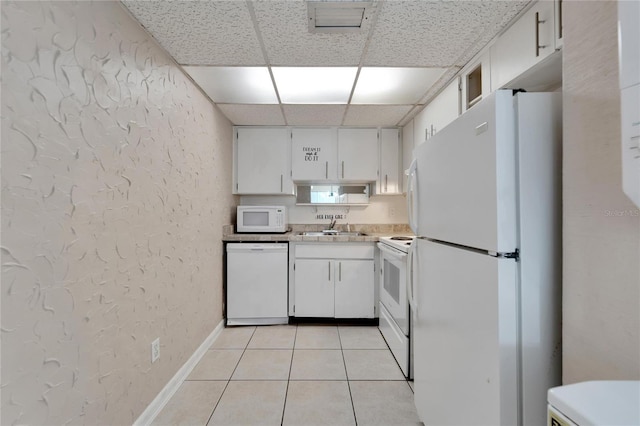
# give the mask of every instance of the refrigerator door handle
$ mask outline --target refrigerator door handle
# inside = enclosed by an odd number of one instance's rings
[[[417,211],[418,205],[417,178],[417,161],[418,160],[414,159],[411,164],[409,169],[407,190],[408,218],[409,225],[412,230],[415,234],[419,236],[419,233],[417,227],[417,217],[418,213]]]

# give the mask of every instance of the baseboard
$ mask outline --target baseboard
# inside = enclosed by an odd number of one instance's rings
[[[135,426],[149,426],[155,418],[160,412],[206,353],[221,332],[224,327],[224,318],[196,350],[182,367],[177,372],[133,424]]]

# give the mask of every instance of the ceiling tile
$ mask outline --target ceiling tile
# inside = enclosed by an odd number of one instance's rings
[[[218,103],[247,104],[277,104],[278,101],[270,74],[267,67],[222,67],[200,66],[184,66],[183,68],[214,102]]]
[[[283,105],[284,111],[288,125],[316,125],[337,126],[341,125],[346,105]]]
[[[256,105],[234,104],[219,104],[217,105],[225,116],[235,125],[286,125],[279,105]]]
[[[375,11],[375,6],[367,14],[367,19],[363,24],[360,32],[331,34],[321,33],[309,33],[308,28],[307,6],[305,1],[299,0],[274,0],[270,1],[261,1],[253,3],[258,24],[271,65],[304,66],[355,66],[359,64],[369,31],[371,27],[371,17]]]
[[[419,101],[422,95],[438,80],[445,70],[440,68],[407,68],[385,67],[366,67],[361,69],[352,99],[350,104],[414,104]]]
[[[530,1],[438,1],[404,0],[381,3],[377,23],[364,62],[364,66],[379,65],[438,67],[446,67],[458,64],[458,60],[478,39],[488,37],[485,43],[491,39],[501,28],[499,23],[507,22]]]
[[[413,108],[413,105],[349,105],[343,125],[348,126],[396,126],[401,119]]]
[[[122,0],[133,15],[180,64],[193,65],[265,65],[265,60],[246,3],[239,1],[154,1]]]

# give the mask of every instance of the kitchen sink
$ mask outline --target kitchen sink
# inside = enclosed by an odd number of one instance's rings
[[[336,231],[330,230],[328,231],[322,231],[304,232],[300,233],[300,235],[305,236],[365,236],[366,234],[359,232],[350,232]]]

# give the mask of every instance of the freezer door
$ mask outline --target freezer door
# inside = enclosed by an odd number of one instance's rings
[[[418,302],[413,331],[415,400],[417,411],[424,425],[518,425],[517,345],[517,264],[514,260],[497,258],[424,240],[416,240],[416,254],[419,281],[416,289]]]
[[[455,121],[416,149],[417,169],[416,199],[418,204],[417,227],[420,236],[498,252],[512,252],[516,246],[516,153],[513,98],[511,91],[497,91],[466,112]]]

